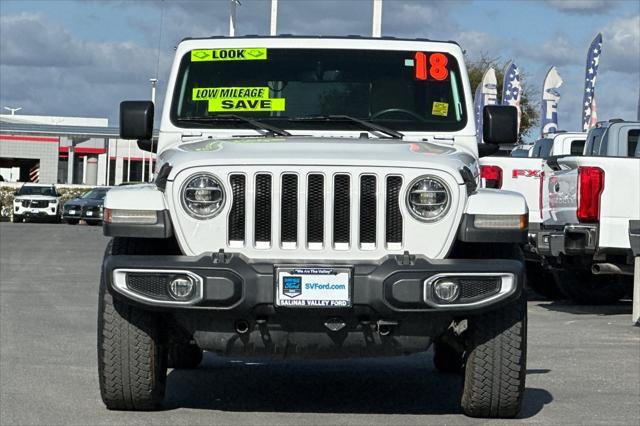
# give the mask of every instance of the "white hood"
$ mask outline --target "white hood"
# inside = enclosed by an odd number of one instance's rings
[[[185,143],[165,151],[160,155],[159,164],[167,162],[173,166],[169,181],[182,169],[193,167],[221,165],[228,166],[269,165],[308,165],[423,168],[443,170],[459,178],[458,170],[464,166],[469,166],[473,171],[475,160],[473,156],[452,146],[425,142],[411,142],[398,140],[374,139],[300,137],[258,137],[260,138],[209,139]]]

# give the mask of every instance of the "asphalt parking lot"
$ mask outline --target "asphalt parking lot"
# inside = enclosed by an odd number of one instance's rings
[[[469,418],[461,414],[457,401],[462,378],[435,372],[430,353],[403,358],[364,360],[306,361],[228,360],[207,354],[200,369],[169,372],[165,411],[153,413],[110,412],[105,409],[99,395],[96,362],[96,324],[98,275],[102,254],[107,241],[97,227],[29,223],[25,224],[0,223],[0,425],[50,424],[267,424],[290,425],[325,424],[365,425],[482,424],[488,422]],[[504,423],[565,424],[637,424],[640,417],[640,328],[630,325],[631,302],[601,307],[579,306],[561,302],[548,302],[531,295],[529,303],[529,342],[527,387],[520,419]]]

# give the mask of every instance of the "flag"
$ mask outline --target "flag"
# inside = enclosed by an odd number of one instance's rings
[[[475,90],[474,101],[475,124],[476,130],[476,137],[477,143],[482,143],[482,134],[481,130],[482,126],[482,105],[481,86],[481,82]]]
[[[476,91],[476,98],[474,102],[476,109],[476,133],[477,143],[483,143],[482,137],[483,135],[483,108],[487,105],[495,105],[497,102],[497,81],[495,69],[491,67],[484,74],[480,85]]]
[[[582,129],[586,132],[594,125],[597,119],[595,96],[595,87],[598,68],[602,45],[602,34],[599,32],[590,45],[587,55],[585,75],[585,85],[582,109],[583,107],[582,122]]]
[[[555,133],[558,129],[558,115],[557,111],[558,103],[560,99],[560,95],[557,89],[562,85],[563,81],[556,68],[552,66],[547,73],[543,83],[541,111],[541,137],[545,137],[551,133]]]
[[[518,118],[518,132],[519,132],[521,116],[521,109],[520,105],[521,99],[521,93],[522,89],[520,81],[520,75],[518,67],[515,63],[509,62],[505,70],[503,84],[502,105],[509,105],[517,108]]]

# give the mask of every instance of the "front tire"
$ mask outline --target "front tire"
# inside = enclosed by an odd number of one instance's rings
[[[461,404],[466,415],[473,417],[504,418],[513,418],[518,414],[525,387],[527,334],[526,325],[526,299],[523,297],[497,310],[475,317],[470,317],[466,334],[466,357],[464,386]]]
[[[103,275],[100,282],[98,314],[98,368],[101,396],[107,408],[111,410],[138,410],[147,411],[161,408],[165,393],[167,354],[161,342],[160,323],[159,318],[152,312],[145,311],[129,305],[113,297],[108,288]],[[107,248],[107,254],[132,254],[137,251],[135,242],[115,240]]]
[[[12,217],[12,222],[15,223],[22,223],[23,221],[23,217],[21,215],[17,215],[15,213]]]
[[[75,225],[79,223],[79,220],[77,219],[65,219],[65,222],[70,225]]]
[[[614,275],[593,275],[590,271],[580,270],[555,270],[553,274],[556,285],[565,296],[575,302],[587,305],[603,305],[617,303],[627,292],[627,286],[622,278]]]

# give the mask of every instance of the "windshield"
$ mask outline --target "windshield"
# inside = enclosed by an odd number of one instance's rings
[[[42,187],[38,186],[22,186],[17,194],[18,196],[29,195],[40,195],[53,197],[57,197],[56,191],[53,187],[43,186]]]
[[[81,198],[86,199],[92,199],[97,200],[104,199],[109,188],[98,188],[90,191],[84,194]]]
[[[186,122],[191,118],[211,117],[223,114],[239,114],[271,124],[280,128],[303,129],[325,128],[339,130],[362,129],[355,122],[342,119],[312,120],[321,117],[344,115],[373,122],[391,129],[415,131],[452,131],[462,129],[466,124],[464,92],[458,64],[454,57],[446,53],[432,52],[327,49],[257,49],[242,49],[193,50],[182,59],[178,73],[171,112],[171,120],[179,127],[249,128],[248,124],[239,120],[219,120],[207,122]]]

